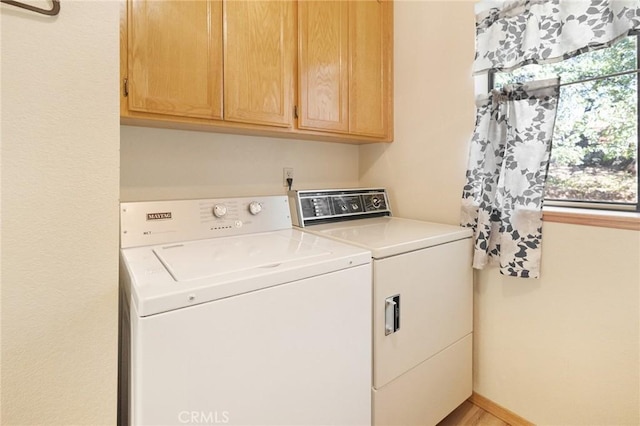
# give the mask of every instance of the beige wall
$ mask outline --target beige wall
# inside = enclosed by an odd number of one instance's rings
[[[121,126],[121,197],[123,201],[192,198],[285,194],[287,189],[283,185],[283,167],[294,167],[294,189],[358,186],[358,146],[352,145],[197,132]]]
[[[3,425],[70,424],[115,425],[117,361],[118,167],[119,131],[118,100],[118,3],[111,1],[62,1],[60,16],[49,18],[1,4],[1,50],[2,236],[1,400]],[[48,2],[34,2],[47,8]]]
[[[473,125],[473,86],[470,75],[473,52],[473,1],[401,1],[395,8],[395,88],[396,136],[394,144],[358,146],[118,126],[117,86],[118,60],[118,10],[116,2],[63,2],[61,15],[53,19],[22,13],[2,4],[2,111],[2,254],[2,424],[111,424],[115,423],[118,143],[121,137],[121,199],[132,200],[284,193],[281,167],[294,167],[297,188],[379,185],[390,187],[394,209],[398,215],[456,224],[469,140]],[[476,323],[475,390],[538,424],[639,424],[639,337],[640,236],[635,232],[546,223],[542,279],[535,281],[509,279],[489,270],[476,275]]]
[[[640,424],[640,329],[640,232],[561,224],[545,223],[542,276],[539,281],[502,277],[494,269],[477,273],[475,287],[475,316],[474,391],[538,424]],[[457,224],[469,140],[473,127],[473,90],[470,73],[473,50],[473,2],[426,1],[422,2],[398,1],[395,8],[395,142],[391,145],[373,145],[360,147],[361,185],[385,185],[390,188],[396,215]]]
[[[640,358],[639,354],[640,334],[640,232],[551,223],[545,223],[541,278],[537,280],[523,280],[499,275],[495,270],[479,272],[475,290],[475,391],[538,424],[640,425]]]
[[[475,112],[471,64],[474,54],[474,17],[472,1],[398,1],[395,5],[394,63],[395,83],[395,139],[392,145],[363,145],[360,150],[360,172],[362,185],[382,185],[388,187],[394,212],[405,217],[426,219],[447,223],[458,223],[460,198],[464,179],[468,139],[473,128]]]

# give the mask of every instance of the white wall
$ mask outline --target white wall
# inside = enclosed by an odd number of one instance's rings
[[[506,278],[491,269],[475,274],[475,316],[474,391],[537,424],[640,424],[640,329],[640,232],[551,223],[544,223],[542,279],[536,280]],[[470,75],[474,46],[474,10],[472,1],[432,1],[415,2],[399,0],[395,5],[395,142],[390,145],[360,146],[361,185],[387,185],[391,190],[393,206],[397,215],[449,223],[458,223],[468,144],[474,125],[474,90]]]
[[[123,201],[263,195],[285,194],[287,189],[283,185],[283,167],[294,167],[294,189],[317,188],[352,187],[358,186],[358,146],[352,145],[199,132],[121,126],[121,197]]]
[[[5,4],[0,5],[1,25],[2,219],[2,312],[1,325],[2,347],[2,425],[71,424],[115,424],[117,360],[118,168],[119,131],[118,84],[118,3],[113,1],[62,1],[60,14],[53,18],[26,12]],[[36,2],[45,8],[49,2]]]

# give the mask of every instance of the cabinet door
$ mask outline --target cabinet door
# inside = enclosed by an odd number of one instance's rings
[[[350,32],[349,36],[350,52],[349,107],[350,133],[355,134],[380,137],[386,137],[390,134],[392,123],[392,63],[393,59],[392,42],[392,32],[393,6],[390,0],[360,0],[349,2]]]
[[[348,133],[349,127],[348,105],[349,99],[349,60],[348,27],[349,1],[301,1],[298,6],[299,40],[299,115],[298,127],[307,129],[326,130]]]
[[[295,62],[295,36],[294,32],[295,4],[291,1],[245,1],[229,0],[224,3],[224,86],[225,120],[285,127],[291,127],[293,119],[293,77]]]
[[[129,83],[128,106],[130,110],[191,117],[222,119],[222,4],[218,1],[152,0],[131,0],[129,4],[128,29],[128,75]]]

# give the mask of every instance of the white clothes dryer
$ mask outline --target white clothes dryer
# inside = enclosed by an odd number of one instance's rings
[[[362,425],[371,423],[371,256],[368,251],[292,228],[287,196],[121,203],[121,307],[120,424],[145,425],[215,424],[244,425]]]
[[[435,425],[472,394],[472,341],[473,297],[471,229],[456,226],[392,217],[386,190],[382,188],[361,189],[307,190],[289,191],[294,225],[308,232],[369,250],[373,259],[373,367],[372,371],[373,425]]]

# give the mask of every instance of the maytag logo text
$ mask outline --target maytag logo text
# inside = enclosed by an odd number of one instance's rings
[[[150,220],[162,220],[171,219],[172,217],[172,213],[170,212],[159,212],[155,213],[147,213],[146,217],[147,217],[148,222]]]

